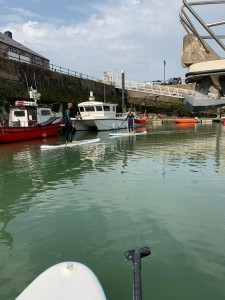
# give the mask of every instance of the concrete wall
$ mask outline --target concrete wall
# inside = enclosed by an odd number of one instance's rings
[[[70,102],[77,103],[88,100],[91,91],[93,91],[96,101],[103,101],[105,96],[105,100],[108,102],[121,104],[121,91],[110,85],[105,85],[101,82],[94,81],[87,79],[67,75],[37,66],[19,62],[5,58],[0,57],[0,101],[11,103],[13,101],[20,99],[29,99],[27,83],[29,87],[32,85],[34,89],[37,85],[37,89],[41,94],[41,103],[64,102],[62,103]]]
[[[0,106],[5,106],[6,110],[16,100],[29,99],[27,84],[30,88],[31,84],[35,88],[37,84],[37,89],[41,94],[41,103],[52,103],[59,102],[64,103],[64,108],[67,102],[72,102],[76,105],[80,102],[87,101],[91,92],[93,90],[96,101],[104,101],[118,104],[118,112],[122,112],[122,91],[110,85],[105,85],[100,81],[96,81],[77,77],[60,73],[59,72],[28,64],[19,62],[5,58],[0,57]],[[148,112],[165,113],[169,114],[172,112],[181,112],[182,115],[188,114],[184,108],[180,100],[172,98],[152,95],[145,93],[126,91],[125,100],[126,108],[135,107],[138,112],[142,112],[146,109]]]

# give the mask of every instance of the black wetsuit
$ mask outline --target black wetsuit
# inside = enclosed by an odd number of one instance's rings
[[[134,116],[135,115],[131,112],[129,113],[128,114],[126,118],[127,120],[128,118],[128,128],[129,132],[132,131],[133,131]]]
[[[73,138],[73,133],[72,133],[73,131],[72,122],[70,118],[70,111],[68,108],[65,112],[65,117],[64,122],[65,120],[66,134],[66,141],[68,142],[72,142]]]

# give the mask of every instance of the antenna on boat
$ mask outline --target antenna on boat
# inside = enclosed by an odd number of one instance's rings
[[[41,94],[36,91],[38,90],[34,89],[33,89],[32,85],[29,89],[29,94],[30,98],[34,100],[34,101],[37,106],[37,101],[40,100]]]
[[[37,86],[36,82],[35,73],[33,74],[34,78],[35,88],[34,90],[31,84],[31,87],[28,86],[28,82],[27,77],[25,72],[25,78],[26,82],[29,95],[30,98],[34,100],[34,101],[37,106],[37,101],[40,100],[41,94],[37,92]]]
[[[93,91],[90,91],[89,101],[95,101],[95,96],[93,95]]]

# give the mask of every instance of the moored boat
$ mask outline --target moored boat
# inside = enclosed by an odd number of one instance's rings
[[[220,121],[224,126],[225,124],[225,117],[221,117]]]
[[[202,122],[197,118],[192,119],[194,118],[184,118],[182,119],[174,119],[174,122],[178,124],[179,123],[185,123],[192,124],[196,124],[200,122]]]
[[[148,123],[147,122],[147,118],[146,117],[142,117],[140,118],[134,118],[134,124],[136,125],[140,125]]]
[[[134,121],[134,125],[143,125],[147,123],[146,111],[145,111],[143,116],[142,117],[136,116],[135,115]]]
[[[40,97],[40,93],[39,93],[31,87],[29,91],[30,98],[34,101],[25,101],[23,100],[15,102],[15,105],[10,107],[9,119],[7,124],[0,124],[0,143],[3,143],[19,141],[31,139],[44,138],[51,136],[57,135],[62,121],[62,112],[61,105],[58,106],[58,111],[54,111],[52,106],[48,105],[44,105],[36,104]]]
[[[126,116],[119,116],[116,112],[116,108],[117,104],[113,104],[109,103],[95,101],[95,97],[93,96],[93,92],[90,93],[89,101],[83,102],[78,104],[78,108],[79,112],[77,118],[71,118],[75,125],[77,131],[93,130],[100,131],[104,131],[122,128],[127,128]]]

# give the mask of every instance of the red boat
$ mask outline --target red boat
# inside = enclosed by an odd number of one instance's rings
[[[198,118],[193,118],[195,119],[191,118],[185,118],[183,119],[174,119],[174,122],[177,123],[188,123],[191,124],[189,123],[195,124],[201,122]]]
[[[224,126],[225,124],[225,117],[221,117],[221,122]]]
[[[146,110],[144,114],[142,117],[135,116],[134,121],[134,125],[143,125],[147,123],[146,112]]]
[[[147,118],[146,117],[143,117],[139,118],[134,118],[134,124],[139,125],[143,125],[147,123]]]
[[[15,106],[11,106],[10,109],[8,124],[6,125],[0,123],[0,143],[4,143],[24,140],[41,138],[45,138],[49,136],[53,136],[58,134],[62,120],[62,108],[59,104],[57,113],[53,111],[53,106],[47,105],[38,105],[37,101],[40,97],[39,93],[31,87],[29,91],[30,95],[30,98],[34,99],[34,101],[16,101]]]

